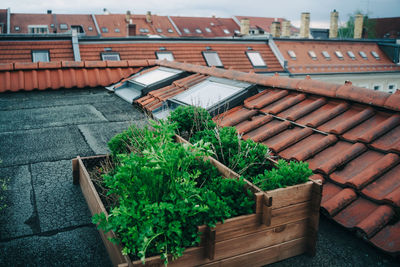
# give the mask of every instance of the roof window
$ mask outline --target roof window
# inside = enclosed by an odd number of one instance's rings
[[[250,61],[253,66],[253,67],[258,68],[263,68],[267,67],[262,57],[259,52],[251,51],[252,52],[248,51],[246,53]]]
[[[111,52],[113,53],[103,53],[105,52],[101,53],[101,57],[103,61],[118,61],[120,60],[120,56],[119,53]]]
[[[120,29],[119,28],[115,28],[114,31],[116,33],[120,33]]]
[[[162,33],[164,31],[160,28],[158,28],[155,30],[159,33]]]
[[[314,60],[317,60],[317,56],[315,52],[313,51],[308,51],[309,56]]]
[[[89,26],[88,29],[89,31],[93,31],[93,27]]]
[[[217,52],[208,51],[206,52],[202,52],[208,66],[224,67],[223,66],[222,61],[221,61]]]
[[[296,55],[294,51],[292,50],[288,50],[288,53],[291,58],[291,59],[296,60]]]
[[[14,30],[16,31],[20,31],[20,27],[18,26],[14,26]]]
[[[235,35],[236,34],[240,34],[240,31],[238,30],[234,30]]]
[[[147,28],[141,28],[138,30],[142,33],[148,33],[149,31],[149,29]]]
[[[344,59],[343,54],[339,51],[335,51],[336,56],[341,60],[343,60]]]
[[[190,33],[190,30],[188,28],[184,28],[183,31],[188,34]]]
[[[162,60],[166,59],[166,60],[170,61],[174,61],[174,57],[172,52],[167,51],[159,52],[161,51],[156,51],[156,53],[157,59]]]
[[[173,33],[173,30],[170,28],[169,27],[167,31],[170,33]]]
[[[64,23],[63,23],[59,24],[60,31],[61,30],[68,30],[68,25]]]
[[[360,56],[364,59],[368,59],[368,58],[365,52],[363,51],[359,51]]]
[[[356,58],[355,59],[355,54],[351,51],[347,51],[348,56],[352,59],[355,60]]]
[[[71,30],[75,30],[77,33],[81,34],[85,33],[85,32],[82,26],[80,25],[71,25]]]
[[[223,29],[224,33],[226,34],[230,34],[230,31],[227,29]]]
[[[328,52],[326,51],[322,51],[322,55],[326,58],[324,59],[330,60],[331,58]]]
[[[28,28],[28,33],[33,34],[47,34],[49,32],[48,27],[47,25],[29,25]]]
[[[206,32],[211,33],[212,32],[210,28],[206,27],[205,30]]]
[[[106,27],[102,27],[101,30],[103,33],[108,33],[108,28]]]
[[[373,51],[371,51],[372,56],[376,59],[379,60],[380,58],[379,54],[377,52]]]
[[[49,51],[47,50],[32,50],[32,62],[48,62],[50,61],[49,56]]]
[[[197,28],[195,29],[196,33],[202,34],[200,33],[202,33],[201,29]]]

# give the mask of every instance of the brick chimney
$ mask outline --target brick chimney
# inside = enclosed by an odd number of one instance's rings
[[[291,22],[287,20],[286,20],[281,23],[282,28],[281,32],[281,36],[283,37],[290,37],[291,33]]]
[[[308,12],[303,12],[302,14],[301,12],[301,17],[300,34],[300,38],[309,38],[309,34],[310,30],[309,31],[310,19],[310,13]]]
[[[240,27],[240,31],[242,35],[249,35],[250,27],[250,23],[249,19],[245,18],[241,20]]]
[[[337,38],[338,34],[338,21],[339,13],[335,10],[331,12],[330,17],[330,23],[329,38]]]
[[[270,32],[273,37],[280,37],[281,33],[281,23],[278,21],[274,21],[273,23],[272,21]]]
[[[146,18],[146,22],[148,23],[152,23],[152,18],[151,11],[147,11]]]
[[[358,14],[355,16],[354,29],[354,39],[358,39],[362,38],[363,22],[363,16],[362,14]]]
[[[125,22],[129,24],[130,22],[131,17],[131,13],[129,10],[127,11],[126,12]]]

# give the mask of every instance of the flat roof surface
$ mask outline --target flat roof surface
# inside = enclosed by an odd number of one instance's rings
[[[96,228],[91,222],[91,216],[79,186],[73,185],[71,159],[77,156],[89,156],[107,153],[106,143],[112,136],[126,128],[133,123],[144,125],[147,120],[143,114],[125,101],[103,89],[68,89],[70,90],[17,92],[0,94],[0,158],[3,162],[0,166],[0,176],[10,178],[9,189],[6,194],[8,208],[0,212],[0,266],[30,265],[35,266],[59,265],[76,266],[110,266],[111,262]],[[398,266],[398,261],[384,254],[356,237],[343,228],[321,216],[317,253],[315,257],[303,255],[279,262],[271,266]]]

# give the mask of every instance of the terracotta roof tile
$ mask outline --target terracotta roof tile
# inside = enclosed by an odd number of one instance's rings
[[[377,247],[389,253],[396,254],[394,255],[399,255],[400,239],[400,221],[393,225],[388,225],[378,232],[375,236],[370,239],[370,242]]]
[[[261,111],[261,112],[273,114],[277,114],[287,109],[288,108],[293,106],[298,103],[302,101],[307,97],[303,94],[302,94],[293,93],[289,95],[259,110]]]
[[[381,150],[386,151],[398,153],[400,153],[400,137],[399,133],[400,129],[399,125],[388,132],[371,143],[371,147]]]
[[[329,216],[334,216],[340,212],[343,209],[355,200],[357,199],[357,195],[354,190],[353,190],[349,188],[343,189],[339,187],[335,186],[336,192],[334,193],[331,192],[331,197],[328,199],[323,201],[321,205],[322,208],[325,213],[329,214]],[[328,190],[332,190],[328,186]],[[326,186],[328,185],[324,185],[324,187]]]

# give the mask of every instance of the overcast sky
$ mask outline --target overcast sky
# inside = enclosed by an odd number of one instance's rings
[[[127,0],[39,0],[1,0],[1,8],[11,8],[11,13],[44,13],[49,9],[53,10],[53,13],[91,13],[100,14],[103,12],[103,8],[107,8],[111,13],[125,13],[128,9],[134,14],[145,14],[147,10],[159,15],[192,16],[204,16],[208,17],[214,15],[218,17],[231,17],[235,15],[252,16],[277,17],[282,17],[292,21],[294,25],[299,26],[300,16],[301,12],[311,12],[311,27],[329,27],[329,20],[330,12],[335,8],[339,13],[339,24],[345,23],[348,19],[348,15],[358,10],[364,13],[368,13],[370,17],[400,17],[400,0],[200,0],[135,0],[131,1]]]

